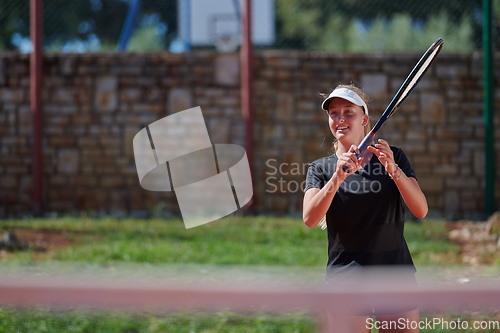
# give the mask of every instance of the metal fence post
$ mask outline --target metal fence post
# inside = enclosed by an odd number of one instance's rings
[[[245,123],[245,148],[249,163],[250,171],[253,180],[255,175],[253,171],[254,158],[253,149],[253,128],[252,105],[252,99],[253,65],[252,60],[253,56],[252,52],[251,27],[251,0],[244,0],[242,8],[241,21],[242,30],[240,56],[241,68],[241,98],[242,116]],[[255,200],[255,192],[254,197],[250,203],[250,207],[254,206]]]
[[[491,215],[495,209],[494,205],[495,175],[495,161],[494,138],[494,121],[493,96],[494,92],[493,71],[492,27],[492,0],[483,0],[483,67],[484,93],[483,97],[484,109],[483,113],[485,128],[485,212],[486,216]]]
[[[42,19],[42,0],[30,0],[30,35],[32,46],[30,58],[30,102],[33,119],[33,135],[32,139],[33,163],[32,169],[33,203],[33,212],[35,216],[39,216],[42,212],[42,101],[41,97],[42,81],[42,32],[43,28]]]

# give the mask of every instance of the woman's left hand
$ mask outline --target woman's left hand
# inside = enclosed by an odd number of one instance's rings
[[[392,151],[387,141],[382,139],[378,139],[379,144],[375,144],[375,147],[371,146],[368,146],[368,150],[376,155],[389,174],[393,174],[396,172],[397,168],[396,164],[394,160],[394,156]]]
[[[420,218],[424,218],[428,211],[427,201],[417,181],[414,177],[408,177],[400,170],[399,176],[394,180],[406,204],[414,216]],[[387,141],[379,139],[375,147],[369,146],[368,150],[377,156],[380,161],[385,167],[386,171],[391,175],[394,175],[398,168],[394,160],[394,155]],[[401,174],[404,176],[400,178]]]

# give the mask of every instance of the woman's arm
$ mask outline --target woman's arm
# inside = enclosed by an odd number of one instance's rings
[[[327,212],[336,193],[342,183],[347,177],[349,175],[357,170],[361,164],[363,158],[358,160],[354,153],[359,151],[356,146],[351,146],[348,152],[343,154],[338,160],[336,170],[332,177],[325,185],[322,189],[315,188],[311,188],[307,190],[304,196],[303,207],[303,222],[309,227],[315,227]],[[348,166],[352,172],[346,174],[342,169],[343,166]]]
[[[399,190],[406,204],[414,216],[418,218],[423,218],[427,215],[428,207],[426,199],[417,181],[414,177],[407,177],[406,174],[395,164],[393,153],[387,141],[379,139],[380,144],[376,144],[375,147],[369,146],[368,150],[374,153],[385,167],[387,172],[394,175],[393,179]]]
[[[400,171],[397,171],[394,180],[405,202],[412,213],[415,217],[419,218],[423,218],[427,215],[428,207],[426,199],[416,179],[412,177],[407,177],[404,172]],[[398,178],[398,174],[401,172],[401,177]]]
[[[303,218],[304,222],[308,227],[312,227],[316,226],[326,213],[335,195],[343,180],[336,171],[331,178],[321,190],[317,188],[310,188],[305,192],[303,204]]]

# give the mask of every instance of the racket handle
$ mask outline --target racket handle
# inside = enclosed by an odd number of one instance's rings
[[[365,136],[365,137],[358,147],[360,153],[355,153],[355,156],[359,159],[360,156],[363,155],[363,154],[375,136],[375,133],[371,131]],[[349,173],[351,172],[351,169],[349,167],[345,166],[343,166],[342,169],[344,172]]]
[[[345,166],[343,166],[342,169],[345,173],[350,173],[351,171],[351,169],[349,167]],[[358,157],[358,155],[356,152],[356,157]]]

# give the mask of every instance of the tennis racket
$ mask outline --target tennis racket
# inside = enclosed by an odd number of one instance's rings
[[[358,147],[360,154],[356,153],[356,157],[359,158],[365,151],[374,138],[376,133],[381,127],[386,120],[390,118],[393,114],[400,106],[414,89],[439,53],[443,45],[444,41],[440,38],[432,44],[424,54],[410,73],[389,105],[370,132],[365,137]],[[351,170],[349,167],[343,166],[343,171],[349,174]]]

